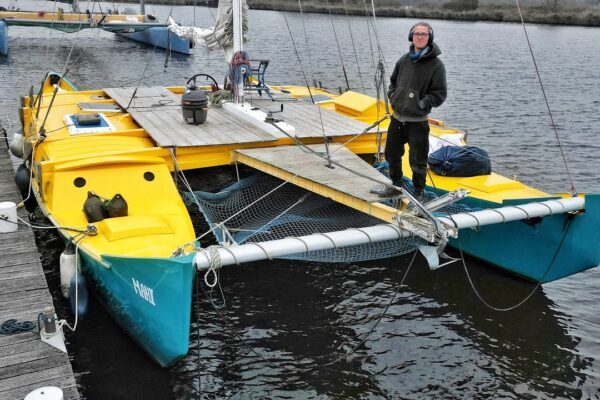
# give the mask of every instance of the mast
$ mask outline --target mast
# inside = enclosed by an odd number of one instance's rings
[[[140,0],[140,14],[145,16],[146,15],[145,10],[145,2],[144,0]]]
[[[243,39],[242,37],[243,33],[242,20],[243,22],[242,11],[242,0],[232,0],[233,22],[233,48],[232,57],[229,63],[233,63],[234,58],[237,53],[243,50]],[[234,96],[235,103],[244,103],[243,80],[242,78],[240,81],[235,83],[236,84],[236,88],[235,92],[238,93],[238,96]]]

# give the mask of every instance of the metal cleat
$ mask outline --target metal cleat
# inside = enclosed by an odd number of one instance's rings
[[[427,202],[424,206],[428,211],[433,212],[446,206],[446,205],[454,203],[468,196],[469,192],[464,189],[457,189],[437,198]]]

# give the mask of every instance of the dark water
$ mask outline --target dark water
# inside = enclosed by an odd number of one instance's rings
[[[92,301],[90,313],[67,339],[82,393],[89,399],[166,399],[209,398],[407,398],[504,398],[525,399],[552,398],[600,398],[600,318],[598,314],[600,270],[593,270],[544,286],[521,308],[504,314],[487,309],[473,293],[460,263],[430,272],[418,256],[400,289],[399,285],[412,260],[409,256],[355,265],[334,265],[283,261],[265,262],[224,269],[220,278],[226,305],[217,313],[201,290],[198,300],[199,325],[192,323],[190,354],[172,369],[159,369],[114,323],[99,305]],[[570,186],[545,107],[521,26],[513,24],[434,21],[436,40],[442,48],[448,74],[449,98],[433,115],[469,132],[469,142],[488,149],[497,171],[550,191],[567,191]],[[137,84],[145,69],[144,84],[181,84],[194,73],[207,72],[221,81],[226,67],[221,53],[197,49],[193,57],[172,56],[164,69],[165,54],[95,30],[68,35],[43,29],[10,28],[10,58],[0,61],[0,117],[17,122],[18,95],[23,94],[50,68],[61,71],[69,60],[69,79],[83,89]],[[598,157],[600,32],[597,28],[530,26],[528,31],[574,184],[581,191],[600,192]],[[302,68],[310,81],[321,81],[326,88],[345,86],[338,52],[328,15],[305,15],[309,54],[299,14],[288,14],[288,21],[301,61],[301,69],[282,13],[251,11],[247,48],[252,57],[272,60],[267,75],[269,83],[304,84]],[[363,18],[351,17],[353,48],[345,16],[333,18],[351,88],[373,94],[373,62],[369,42],[376,43]],[[517,303],[535,287],[467,257],[466,264],[478,288],[489,302],[502,308]],[[415,20],[378,18],[377,29],[388,75],[397,57],[407,49],[406,33]],[[58,255],[62,249],[57,237],[47,233],[38,236],[49,282],[58,287]],[[214,20],[207,8],[177,7],[171,12],[186,25],[211,26]],[[230,171],[220,170],[194,174],[195,189],[212,189],[234,179]],[[148,6],[148,11],[165,17],[172,9],[165,6]],[[39,9],[42,2],[20,3],[21,8]],[[212,293],[213,302],[221,304],[221,294]],[[70,319],[59,298],[56,305]]]

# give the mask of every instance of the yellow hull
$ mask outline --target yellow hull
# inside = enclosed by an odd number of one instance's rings
[[[82,113],[77,104],[88,103],[112,105],[117,103],[102,90],[90,91],[61,90],[57,93],[46,119],[50,103],[54,95],[52,86],[46,85],[41,100],[41,107],[23,108],[24,134],[33,143],[38,139],[42,123],[45,119],[45,139],[36,145],[33,158],[34,187],[45,211],[60,226],[86,226],[88,222],[82,208],[90,190],[106,199],[120,193],[129,204],[129,216],[106,219],[98,224],[98,236],[85,238],[85,247],[98,258],[104,254],[144,257],[170,257],[177,249],[194,242],[195,233],[186,209],[178,193],[170,173],[175,170],[171,150],[157,146],[148,133],[137,124],[129,114],[119,111],[103,113],[115,129],[111,132],[71,134],[63,116]],[[497,174],[466,178],[443,177],[430,173],[427,184],[448,191],[461,187],[470,190],[472,196],[482,200],[497,203],[510,199],[548,197],[548,194]],[[177,148],[176,155],[178,168],[185,170],[227,165],[234,163],[234,150],[289,145],[294,143],[292,139],[285,137],[273,141],[263,142]],[[385,105],[371,97],[352,92],[336,95],[320,89],[313,89],[312,96],[328,96],[331,100],[320,103],[321,107],[369,124],[381,119],[385,114]],[[372,133],[365,134],[347,144],[347,148],[356,154],[371,156],[382,150],[388,121],[384,121],[380,126],[382,134]],[[462,132],[448,127],[441,121],[431,119],[431,135],[442,138],[454,135],[465,136]],[[305,87],[279,86],[274,88],[297,98],[310,95]],[[390,221],[398,210],[385,207],[380,219]],[[353,136],[335,136],[332,142],[347,143]],[[320,143],[323,139],[314,137],[302,140],[306,144]],[[167,87],[174,94],[183,94],[184,87]],[[332,192],[323,194],[335,200],[338,194]],[[410,178],[410,169],[407,164],[405,170]]]

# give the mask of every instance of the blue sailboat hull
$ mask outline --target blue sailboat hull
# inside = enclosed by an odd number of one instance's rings
[[[157,27],[153,28],[150,28],[144,31],[127,33],[117,33],[118,35],[128,39],[154,46],[168,50],[185,54],[191,54],[191,50],[193,46],[189,39],[181,38],[172,32],[171,33],[167,27]]]
[[[103,256],[102,262],[81,251],[83,264],[82,269],[103,304],[118,324],[154,359],[163,367],[168,367],[187,354],[189,346],[189,332],[194,271],[192,264],[193,255],[174,258],[138,258]]]
[[[0,21],[0,54],[5,55],[9,54],[8,53],[8,27],[5,21]]]
[[[527,220],[486,226],[475,229],[464,229],[459,232],[459,238],[450,240],[450,245],[467,253],[516,274],[534,281],[550,282],[598,266],[600,262],[600,249],[594,243],[600,243],[600,195],[586,195],[586,212],[575,214],[562,214],[550,216],[541,219]],[[543,199],[528,199],[505,201],[500,204],[473,198],[467,198],[462,202],[470,207],[491,208],[521,204]],[[431,189],[442,195],[439,190]]]

